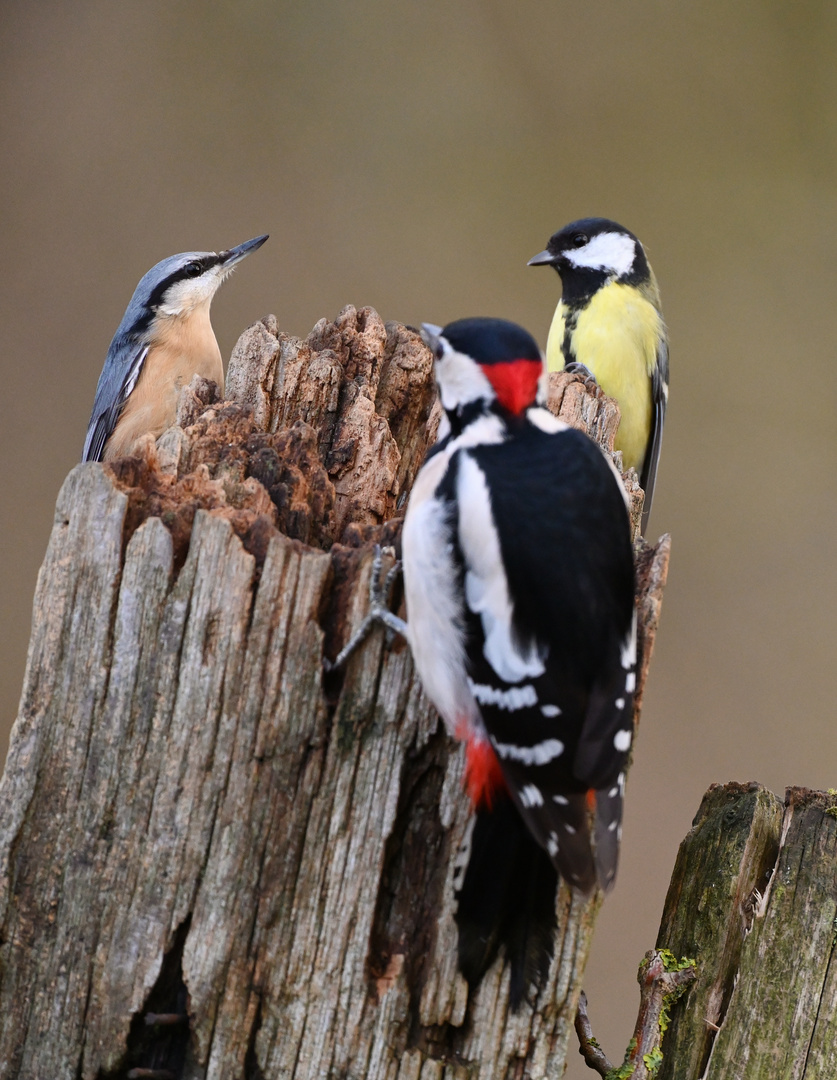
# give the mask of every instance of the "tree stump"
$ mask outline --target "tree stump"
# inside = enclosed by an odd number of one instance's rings
[[[76,467],[62,486],[46,558],[38,578],[25,682],[0,795],[0,1076],[60,1080],[136,1077],[416,1080],[562,1075],[598,900],[585,901],[562,885],[554,962],[541,995],[514,1015],[508,1008],[508,974],[500,959],[473,994],[457,972],[453,881],[470,811],[461,786],[463,759],[421,691],[406,644],[376,631],[343,671],[325,676],[321,656],[334,656],[366,611],[373,543],[396,544],[406,495],[438,424],[430,355],[415,331],[348,307],[334,323],[320,322],[305,342],[280,333],[272,316],[245,332],[230,361],[225,403],[198,379],[181,394],[177,426],[130,459]],[[619,410],[573,376],[552,376],[551,406],[611,447]],[[638,704],[653,644],[669,550],[667,537],[653,548],[638,542],[641,667]],[[627,480],[638,522],[642,497],[632,475]]]

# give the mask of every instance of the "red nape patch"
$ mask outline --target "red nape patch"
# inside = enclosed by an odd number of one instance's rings
[[[483,808],[491,810],[495,795],[507,791],[506,783],[496,754],[489,742],[470,735],[467,740],[466,751],[466,765],[464,777],[464,785],[475,809]]]
[[[596,809],[596,790],[592,788],[587,790],[586,795],[586,799],[587,809],[592,813],[594,813]]]
[[[500,404],[514,415],[518,415],[535,402],[538,382],[543,370],[542,361],[522,358],[491,364],[481,365],[483,371],[494,389]]]

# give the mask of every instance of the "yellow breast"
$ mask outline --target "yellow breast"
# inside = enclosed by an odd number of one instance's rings
[[[605,394],[616,399],[620,405],[621,420],[614,447],[622,451],[624,468],[632,466],[641,472],[651,431],[653,407],[651,377],[657,362],[657,346],[663,331],[662,320],[659,311],[633,287],[613,282],[599,289],[584,308],[577,312],[570,343],[574,356],[565,357],[563,349],[567,316],[572,314],[561,300],[558,304],[550,330],[547,347],[548,370],[562,370],[566,359],[574,359],[588,368]]]

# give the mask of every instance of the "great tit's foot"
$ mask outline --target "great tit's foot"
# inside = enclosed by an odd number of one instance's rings
[[[565,365],[564,371],[571,374],[579,376],[584,380],[586,390],[591,394],[598,396],[602,392],[592,372],[584,364],[574,361]]]
[[[367,636],[376,623],[383,623],[387,630],[387,645],[391,642],[393,635],[397,633],[405,637],[407,632],[407,623],[389,610],[388,601],[392,586],[401,569],[401,561],[396,561],[382,580],[383,550],[380,545],[375,545],[369,592],[369,610],[355,633],[333,661],[323,658],[324,669],[328,672],[334,671],[343,665]],[[394,553],[392,548],[388,548],[387,553]]]

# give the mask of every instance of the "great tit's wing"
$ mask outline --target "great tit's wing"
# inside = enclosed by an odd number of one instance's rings
[[[94,404],[85,439],[82,461],[101,461],[107,441],[113,432],[125,403],[135,387],[149,351],[147,344],[134,340],[112,343],[98,383]]]
[[[658,346],[656,363],[652,376],[652,430],[640,481],[645,497],[640,531],[644,534],[650,514],[653,498],[661,449],[668,393],[669,369],[669,358],[667,339],[662,338]]]

